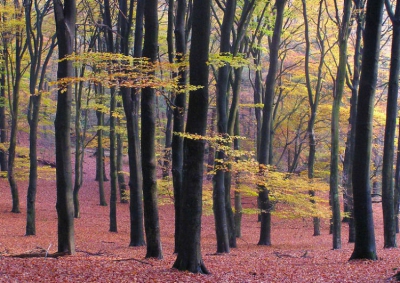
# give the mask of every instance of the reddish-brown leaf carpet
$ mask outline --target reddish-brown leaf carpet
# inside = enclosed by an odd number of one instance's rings
[[[49,253],[57,252],[57,223],[55,206],[56,194],[55,181],[40,180],[37,195],[37,235],[27,237],[25,235],[27,181],[18,181],[20,194],[22,213],[18,214],[11,213],[11,197],[7,180],[0,178],[0,282],[387,282],[396,281],[391,277],[400,271],[400,249],[383,249],[383,240],[381,204],[374,204],[376,235],[379,261],[348,261],[353,249],[353,244],[348,244],[348,231],[347,224],[343,224],[342,235],[343,248],[339,250],[332,250],[332,239],[328,232],[328,224],[325,220],[322,224],[322,236],[312,237],[312,219],[285,220],[273,218],[273,245],[269,247],[257,246],[259,231],[259,224],[255,215],[244,215],[243,220],[243,237],[238,240],[238,248],[232,249],[230,254],[215,255],[216,247],[213,216],[203,216],[202,245],[202,253],[204,261],[212,275],[200,275],[177,271],[171,268],[177,255],[173,255],[174,223],[173,206],[169,204],[159,207],[164,260],[145,259],[146,247],[129,247],[129,208],[127,204],[118,204],[118,233],[109,233],[109,207],[99,207],[98,187],[94,179],[94,157],[85,159],[85,181],[80,193],[81,207],[81,218],[75,221],[76,255],[56,258],[15,258],[10,255],[39,252],[47,249]],[[106,191],[109,196],[109,183],[106,182]]]

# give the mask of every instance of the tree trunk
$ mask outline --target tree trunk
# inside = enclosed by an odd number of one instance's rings
[[[20,88],[20,84],[23,74],[22,65],[22,58],[25,51],[24,50],[22,32],[18,26],[15,33],[15,64],[13,72],[12,100],[11,119],[11,124],[10,143],[8,151],[8,179],[10,186],[12,198],[12,208],[11,212],[16,213],[20,213],[19,193],[14,172],[15,170],[16,146],[17,135],[18,129],[18,124]],[[14,5],[16,10],[20,10],[20,5],[19,1],[14,1]],[[21,12],[16,14],[17,20],[21,21],[22,16]]]
[[[183,150],[183,138],[176,134],[174,134],[172,138],[172,173],[174,192],[175,223],[175,239],[174,252],[178,253],[178,239],[181,221],[181,204],[182,184]],[[186,54],[185,23],[186,7],[187,5],[186,0],[178,0],[176,13],[175,36],[175,43],[177,55],[176,56],[176,62],[181,62]],[[182,93],[177,93],[174,100],[175,106],[173,116],[173,133],[184,133],[184,122],[186,103],[186,95],[183,91]],[[187,80],[187,71],[185,67],[180,67],[178,72],[179,82],[178,82],[181,87],[185,87]]]
[[[0,143],[3,144],[7,142],[6,118],[5,107],[5,98],[6,100],[5,91],[5,83],[6,85],[5,70],[3,66],[0,69],[1,74],[0,75]],[[0,171],[7,171],[7,154],[5,150],[0,150]]]
[[[213,180],[213,205],[217,243],[217,253],[229,253],[230,249],[229,244],[227,204],[228,197],[230,202],[230,195],[227,197],[226,176],[225,171],[228,169],[225,163],[226,155],[224,149],[218,149],[216,153],[216,160],[214,165],[215,173]],[[227,62],[224,66],[218,69],[217,92],[216,102],[217,110],[217,127],[218,133],[221,138],[226,138],[228,133],[228,109],[227,105],[228,99],[228,89],[230,73],[230,66]],[[225,6],[224,15],[221,27],[221,33],[220,54],[224,56],[231,51],[230,37],[236,10],[236,0],[228,0]],[[218,144],[222,147],[227,145],[227,141],[223,141]]]
[[[347,48],[348,36],[350,31],[351,5],[352,4],[351,0],[344,0],[343,14],[339,34],[339,64],[337,68],[337,73],[332,113],[331,132],[332,136],[331,147],[331,157],[330,180],[330,196],[332,207],[333,235],[333,249],[341,249],[341,225],[340,206],[338,185],[339,179],[339,123],[340,107],[344,89],[346,75],[347,59]]]
[[[122,135],[117,133],[117,174],[119,190],[120,199],[120,203],[128,203],[126,192],[126,186],[125,179],[123,171],[123,141],[121,136]],[[120,119],[117,119],[117,124],[119,128],[120,126]]]
[[[97,119],[98,123],[97,137],[96,166],[96,180],[98,181],[99,189],[99,202],[100,206],[107,206],[107,203],[105,197],[104,186],[105,176],[104,167],[105,169],[104,160],[103,135],[103,131],[102,127],[104,126],[104,113],[100,110],[96,110]]]
[[[142,175],[142,170],[140,158],[139,125],[139,94],[135,89],[121,88],[121,93],[123,101],[123,105],[127,123],[128,143],[129,169],[130,175],[129,179],[130,195],[130,246],[141,246],[145,245],[143,224]],[[129,39],[132,22],[132,13],[128,14],[127,1],[120,1],[119,11],[120,11],[119,17],[121,32],[121,50],[124,55],[129,55]],[[143,22],[144,0],[138,0],[137,5],[134,46],[134,57],[141,57],[143,34]],[[133,1],[131,1],[130,6],[133,10]]]
[[[155,91],[152,87],[147,87],[142,90],[141,107],[141,121],[142,125],[141,132],[142,163],[143,181],[143,197],[147,250],[146,257],[163,258],[162,254],[157,199],[157,185],[156,168],[155,145],[155,122],[156,118],[155,99]],[[145,4],[144,16],[145,18],[145,31],[143,53],[144,57],[149,58],[150,62],[155,62],[157,58],[158,46],[158,0],[147,0]]]
[[[181,218],[180,232],[178,239],[178,253],[177,258],[174,264],[175,269],[196,273],[209,273],[202,260],[200,244],[202,205],[202,196],[204,149],[205,142],[203,140],[184,138],[184,145],[182,194],[181,205]],[[186,131],[189,134],[205,135],[207,123],[208,96],[208,60],[210,36],[210,0],[193,0],[193,10],[196,11],[193,15],[191,48],[189,60],[190,66],[190,84],[203,87],[196,90],[192,90],[190,93]]]
[[[308,179],[314,179],[314,169],[316,149],[315,124],[319,102],[321,94],[321,88],[323,75],[322,74],[322,67],[324,63],[325,52],[324,41],[320,35],[320,22],[318,22],[317,33],[317,38],[320,50],[320,55],[318,69],[317,80],[315,88],[315,92],[313,95],[312,85],[310,76],[311,76],[309,67],[311,43],[310,38],[310,34],[308,24],[309,19],[307,13],[306,1],[302,0],[303,4],[303,16],[305,23],[305,39],[306,43],[305,58],[305,70],[306,84],[310,108],[310,112],[307,131],[309,140],[309,151],[307,168],[308,170]],[[314,230],[314,236],[320,235],[320,219],[316,217],[313,218]],[[323,8],[323,1],[319,1],[318,21],[321,21],[321,15]],[[315,194],[314,190],[310,190],[311,203],[315,201],[313,198]]]
[[[354,67],[351,91],[352,93],[350,101],[350,115],[349,120],[350,130],[347,137],[345,156],[343,167],[343,183],[345,198],[344,196],[345,208],[346,206],[349,214],[349,243],[354,243],[355,239],[354,215],[353,198],[352,178],[354,155],[356,122],[358,93],[360,76],[361,56],[361,51],[362,33],[364,29],[364,0],[357,0],[355,3],[355,8],[359,11],[356,18],[357,22],[355,50],[353,59],[354,63]]]
[[[110,214],[109,212],[110,219],[109,232],[117,232],[117,188],[118,184],[117,173],[117,167],[116,144],[116,123],[117,118],[115,117],[116,107],[117,102],[116,101],[116,90],[113,86],[110,91],[110,131],[109,135],[110,143]],[[114,43],[114,39],[112,29],[112,22],[111,15],[110,4],[109,0],[104,0],[104,8],[103,19],[105,27],[105,31],[104,34],[106,42],[108,52],[113,53],[115,52]]]
[[[33,41],[39,42],[43,40],[42,29],[42,23],[44,18],[39,18],[42,20],[34,23],[35,27],[33,26],[31,21],[32,11],[32,1],[29,5],[25,5],[26,29],[29,40],[27,41],[30,58],[30,68],[29,87],[30,95],[27,118],[30,129],[29,138],[30,143],[29,147],[30,163],[29,182],[27,194],[27,208],[26,235],[36,235],[36,212],[35,207],[37,187],[37,141],[40,105],[41,103],[41,92],[45,89],[44,84],[46,69],[56,45],[55,40],[55,36],[53,36],[44,61],[42,61],[42,55],[44,54],[43,45],[32,45]],[[51,1],[47,1],[43,8],[43,12],[48,11]],[[45,15],[46,13],[41,14]]]
[[[375,91],[377,76],[379,56],[379,47],[384,0],[367,0],[366,25],[364,33],[364,45],[359,94],[357,109],[357,117],[354,159],[353,167],[358,169],[353,171],[354,216],[356,230],[355,241],[355,247],[350,259],[368,259],[377,260],[374,230],[373,215],[371,200],[370,181],[370,167],[371,147],[372,125]]]
[[[270,46],[270,63],[268,73],[265,84],[266,88],[262,122],[260,146],[258,154],[258,161],[260,165],[260,173],[263,174],[265,166],[268,165],[269,157],[269,150],[271,141],[272,121],[272,114],[273,102],[275,91],[275,87],[279,56],[279,48],[283,23],[284,13],[284,9],[286,4],[286,0],[276,0],[275,4],[276,10],[276,17],[272,40]],[[259,188],[259,199],[261,210],[261,222],[260,237],[258,245],[271,245],[271,212],[272,206],[269,200],[268,189],[263,186]]]
[[[70,123],[71,111],[72,91],[71,86],[67,86],[66,89],[60,89],[58,93],[56,119],[54,123],[55,127],[56,159],[57,204],[56,204],[58,219],[58,252],[70,254],[75,254],[74,224],[72,186],[71,150],[70,133]],[[75,0],[64,0],[64,6],[60,0],[54,0],[54,10],[59,51],[59,59],[63,59],[67,55],[72,54],[73,50],[76,15],[76,5]],[[58,62],[57,79],[73,77],[73,68],[72,61],[66,60]]]
[[[115,89],[111,89],[110,113],[110,132],[109,136],[110,140],[110,225],[109,232],[118,232],[117,225],[117,189],[118,185],[117,172],[116,144],[116,117],[113,115],[116,111],[116,95]]]
[[[386,116],[385,132],[382,173],[382,202],[384,229],[384,248],[392,248],[397,246],[396,241],[395,205],[394,201],[393,176],[394,150],[394,143],[396,126],[397,112],[397,103],[399,86],[400,50],[400,25],[399,21],[400,17],[400,2],[397,0],[395,16],[393,13],[389,4],[386,9],[392,13],[390,13],[393,25],[393,32],[389,81]]]

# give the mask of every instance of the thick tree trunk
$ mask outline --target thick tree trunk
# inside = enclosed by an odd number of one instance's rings
[[[353,171],[354,216],[356,230],[355,247],[350,259],[366,259],[377,260],[375,240],[370,185],[370,165],[371,147],[372,125],[375,91],[377,76],[380,47],[379,46],[384,0],[367,0],[366,25],[364,33],[364,45],[359,94],[357,109],[356,140],[355,138],[354,167],[358,169]]]
[[[72,186],[71,150],[70,133],[70,122],[71,112],[72,92],[71,85],[66,88],[58,91],[57,108],[55,123],[56,161],[57,204],[56,204],[58,219],[58,252],[70,254],[75,254],[74,224]],[[73,50],[76,15],[76,6],[75,0],[64,0],[64,7],[60,0],[54,0],[54,10],[59,51],[59,59],[63,59],[67,55],[72,54]],[[73,77],[73,70],[72,61],[66,60],[58,62],[57,79]]]
[[[174,268],[195,273],[209,273],[202,260],[200,244],[202,205],[202,196],[204,149],[205,142],[202,140],[185,138],[184,145],[182,195],[181,204],[181,217],[180,233],[178,239],[178,253],[177,258],[174,264]],[[205,135],[207,122],[208,96],[208,60],[210,36],[210,0],[193,0],[193,10],[197,12],[193,14],[191,50],[189,59],[190,67],[190,84],[203,87],[192,91],[190,93],[186,131],[189,134]]]
[[[143,196],[147,250],[146,257],[163,258],[162,254],[157,199],[157,183],[156,168],[155,145],[155,122],[156,118],[155,99],[155,89],[147,87],[142,90],[141,107],[141,121],[142,125],[141,136],[142,160],[143,184]],[[149,58],[150,62],[155,62],[157,57],[158,47],[158,0],[147,0],[145,3],[144,18],[145,16],[145,31],[143,53],[144,57]]]

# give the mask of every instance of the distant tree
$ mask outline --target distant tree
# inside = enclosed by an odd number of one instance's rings
[[[380,48],[380,38],[384,0],[367,0],[366,23],[364,35],[364,44],[359,92],[357,109],[356,130],[354,160],[353,167],[358,170],[353,170],[354,217],[355,223],[355,243],[354,250],[350,259],[368,259],[375,260],[377,259],[371,198],[370,179],[370,165],[372,133],[372,122],[375,92],[377,77]]]
[[[24,34],[24,28],[21,22],[23,19],[23,14],[21,8],[21,4],[18,0],[14,2],[14,8],[16,12],[14,16],[16,21],[18,22],[15,27],[15,52],[13,55],[16,57],[8,62],[14,62],[11,66],[13,70],[7,75],[11,77],[12,89],[12,102],[10,110],[11,118],[11,127],[9,144],[8,155],[8,173],[7,175],[10,186],[12,198],[12,208],[11,212],[16,213],[20,213],[19,193],[15,175],[15,167],[16,149],[18,126],[18,120],[20,101],[20,90],[22,77],[27,68],[23,66],[23,58],[26,51],[26,47],[27,41]],[[6,56],[10,56],[12,54],[7,54]],[[4,52],[8,53],[8,51]]]
[[[110,232],[117,232],[117,188],[118,184],[117,159],[116,153],[117,155],[117,144],[116,123],[117,125],[116,110],[117,104],[116,99],[117,93],[115,87],[110,88],[110,131],[109,135],[110,143],[110,207]],[[104,34],[106,42],[107,48],[107,52],[113,53],[116,51],[114,45],[114,38],[112,29],[113,25],[112,23],[110,3],[109,0],[105,0],[104,3],[103,19],[105,27]]]
[[[70,84],[64,89],[58,89],[57,108],[55,123],[56,163],[57,201],[56,205],[58,218],[58,253],[75,254],[74,217],[72,182],[71,153],[70,128],[72,93],[72,88]],[[57,78],[58,80],[75,76],[71,60],[62,60],[68,55],[72,55],[74,44],[76,16],[76,4],[75,0],[65,0],[64,4],[59,0],[53,0],[56,28],[56,32],[59,49],[58,51],[60,60],[58,64]]]
[[[315,73],[316,81],[312,81],[312,73],[310,69],[311,51],[311,32],[309,28],[309,23],[311,23],[308,13],[307,3],[306,0],[302,0],[303,6],[303,13],[305,33],[305,39],[306,43],[305,50],[305,64],[304,62],[305,72],[306,86],[308,94],[308,100],[310,108],[310,111],[307,130],[309,142],[309,150],[307,166],[309,180],[314,178],[316,147],[315,122],[316,124],[317,112],[321,96],[322,83],[323,83],[322,69],[326,55],[325,40],[321,29],[322,19],[321,19],[324,7],[324,2],[320,0],[318,4],[318,13],[316,21],[317,25],[316,40],[318,41],[319,53],[318,70],[316,75]],[[317,216],[313,218],[314,230],[314,236],[320,235],[320,220]],[[311,190],[310,191],[311,198],[315,196],[315,192]]]
[[[396,241],[396,236],[395,209],[397,209],[394,202],[393,175],[394,151],[394,145],[396,125],[397,115],[397,105],[399,85],[400,51],[400,2],[396,0],[396,5],[395,12],[393,12],[390,1],[385,1],[387,11],[393,24],[390,71],[386,115],[385,134],[382,173],[382,203],[384,226],[384,248],[392,248],[397,246]]]
[[[209,273],[202,260],[200,244],[202,205],[203,165],[204,157],[205,141],[201,139],[184,138],[183,172],[181,208],[181,221],[178,239],[178,251],[177,258],[174,264],[175,269],[196,273]],[[210,36],[210,14],[211,0],[193,0],[193,12],[191,47],[189,60],[190,68],[190,84],[194,86],[200,86],[201,88],[190,91],[186,129],[186,134],[194,134],[204,136],[206,131],[208,106],[208,81],[209,69],[207,64],[208,60]]]

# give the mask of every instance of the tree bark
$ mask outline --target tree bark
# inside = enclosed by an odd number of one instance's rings
[[[178,255],[173,267],[179,270],[196,273],[209,273],[202,259],[200,245],[202,202],[203,167],[205,142],[203,140],[184,138],[184,145],[182,193],[181,208],[181,227],[178,239]],[[208,96],[208,60],[210,36],[210,0],[193,0],[193,10],[197,12],[193,14],[192,33],[192,41],[189,61],[190,67],[190,84],[196,86],[203,87],[190,92],[186,130],[187,134],[205,135],[207,123]]]
[[[178,239],[181,221],[181,205],[183,158],[183,138],[176,133],[184,133],[184,122],[186,103],[186,95],[185,91],[180,93],[176,93],[174,101],[175,105],[173,116],[173,132],[175,133],[172,137],[172,176],[174,191],[175,224],[175,241],[174,252],[178,252]],[[187,0],[178,0],[177,5],[175,31],[176,63],[182,62],[186,55],[186,51],[187,47],[185,35],[185,18],[187,7]],[[180,67],[178,72],[179,82],[179,86],[185,87],[187,80],[187,71],[185,67]]]
[[[20,85],[23,74],[22,65],[22,58],[25,51],[24,45],[23,38],[21,27],[16,27],[15,36],[15,64],[13,72],[12,99],[12,109],[10,109],[11,115],[11,125],[10,142],[8,152],[8,179],[10,186],[12,198],[12,208],[11,212],[16,213],[20,213],[19,193],[15,175],[16,142],[17,138],[18,124],[20,89]],[[19,1],[14,1],[14,5],[17,12],[20,8],[20,4]],[[16,21],[22,21],[22,13],[16,13]]]
[[[42,26],[41,24],[45,16],[40,16],[39,15],[45,15],[50,5],[51,1],[46,1],[43,7],[43,13],[39,14],[40,11],[36,10],[40,19],[34,23],[35,27],[34,28],[31,21],[32,11],[32,2],[25,6],[26,29],[29,40],[27,41],[30,58],[30,70],[29,87],[30,95],[27,118],[30,129],[29,138],[30,143],[29,146],[30,163],[29,182],[27,193],[27,212],[26,235],[36,235],[36,213],[35,208],[37,185],[37,141],[39,117],[39,113],[41,102],[41,93],[44,89],[44,82],[46,69],[54,49],[56,45],[55,40],[55,36],[52,37],[44,62],[42,62],[42,57],[44,53],[44,48],[43,44],[33,45],[33,42],[39,43],[43,41]]]
[[[216,153],[216,160],[214,165],[215,173],[213,180],[213,206],[215,222],[215,227],[217,243],[217,253],[229,253],[230,249],[229,244],[228,226],[226,206],[226,197],[225,193],[226,189],[225,182],[225,173],[227,165],[225,163],[226,155],[224,149],[218,149]],[[227,62],[224,66],[218,69],[217,92],[216,102],[217,110],[217,127],[218,133],[222,139],[227,138],[228,132],[228,112],[227,102],[228,92],[228,86],[230,74],[230,66]],[[236,0],[228,0],[225,7],[223,20],[221,27],[221,33],[220,54],[226,56],[231,50],[230,37],[236,10]],[[227,145],[227,141],[222,141],[219,145],[222,147]]]
[[[386,6],[391,18],[393,26],[390,69],[386,116],[385,131],[384,146],[382,172],[382,202],[384,229],[384,248],[390,248],[397,247],[396,238],[395,207],[393,181],[394,144],[397,114],[397,103],[399,86],[400,50],[400,2],[397,0],[395,13],[394,15],[390,4],[388,1]]]
[[[156,118],[155,99],[155,91],[152,87],[147,87],[142,90],[141,107],[142,114],[141,119],[142,126],[141,131],[142,164],[143,180],[143,197],[147,250],[146,257],[163,258],[162,254],[157,199],[157,184],[156,169],[155,146],[155,122]],[[158,50],[158,0],[146,0],[145,5],[144,15],[145,21],[145,31],[143,52],[143,56],[149,59],[150,63],[156,62]]]
[[[72,188],[71,148],[70,135],[70,123],[71,111],[72,91],[71,86],[67,86],[66,89],[58,90],[57,109],[55,123],[56,160],[57,205],[56,203],[58,219],[58,252],[70,254],[75,254],[74,224]],[[76,4],[75,0],[65,0],[63,5],[60,0],[53,0],[56,26],[56,31],[59,49],[59,59],[63,59],[67,55],[72,54],[74,43],[74,36],[76,17]],[[58,63],[57,79],[73,77],[73,70],[72,61],[68,60],[63,60]]]
[[[364,45],[357,112],[354,160],[353,166],[358,169],[353,171],[354,216],[355,224],[355,247],[350,259],[368,259],[377,260],[374,230],[373,215],[371,199],[370,182],[370,167],[371,147],[372,125],[375,91],[377,79],[378,65],[380,48],[379,47],[384,0],[367,0],[366,25],[364,33]]]
[[[271,140],[272,122],[272,116],[273,102],[275,91],[276,77],[278,68],[279,52],[279,48],[283,23],[284,13],[284,9],[286,4],[286,0],[276,0],[275,4],[276,10],[276,17],[272,40],[270,46],[270,63],[268,73],[265,84],[266,88],[262,122],[260,146],[258,154],[258,161],[260,165],[260,174],[264,174],[265,166],[269,164],[269,152]],[[258,245],[271,245],[271,212],[272,206],[269,199],[269,194],[268,190],[264,185],[259,188],[259,197],[261,212],[261,223],[260,236]]]
[[[139,95],[137,89],[121,88],[121,93],[123,101],[123,105],[127,123],[129,167],[130,177],[129,181],[130,193],[130,246],[141,246],[145,245],[143,224],[143,202],[142,197],[143,193],[142,188],[142,170],[140,158],[139,123]],[[129,55],[129,39],[132,22],[132,13],[128,12],[127,1],[121,0],[119,8],[120,12],[119,16],[121,40],[121,50],[124,55]],[[142,53],[143,31],[143,26],[144,0],[137,0],[137,6],[134,45],[134,57],[141,57]],[[130,9],[133,10],[133,1],[130,1]]]
[[[345,0],[344,3],[342,20],[339,29],[339,65],[338,63],[335,85],[334,97],[332,109],[331,135],[331,147],[330,182],[330,195],[332,211],[333,235],[333,249],[341,249],[341,225],[340,206],[338,185],[339,181],[339,123],[340,107],[345,84],[347,61],[347,43],[350,30],[351,10],[351,0]]]

